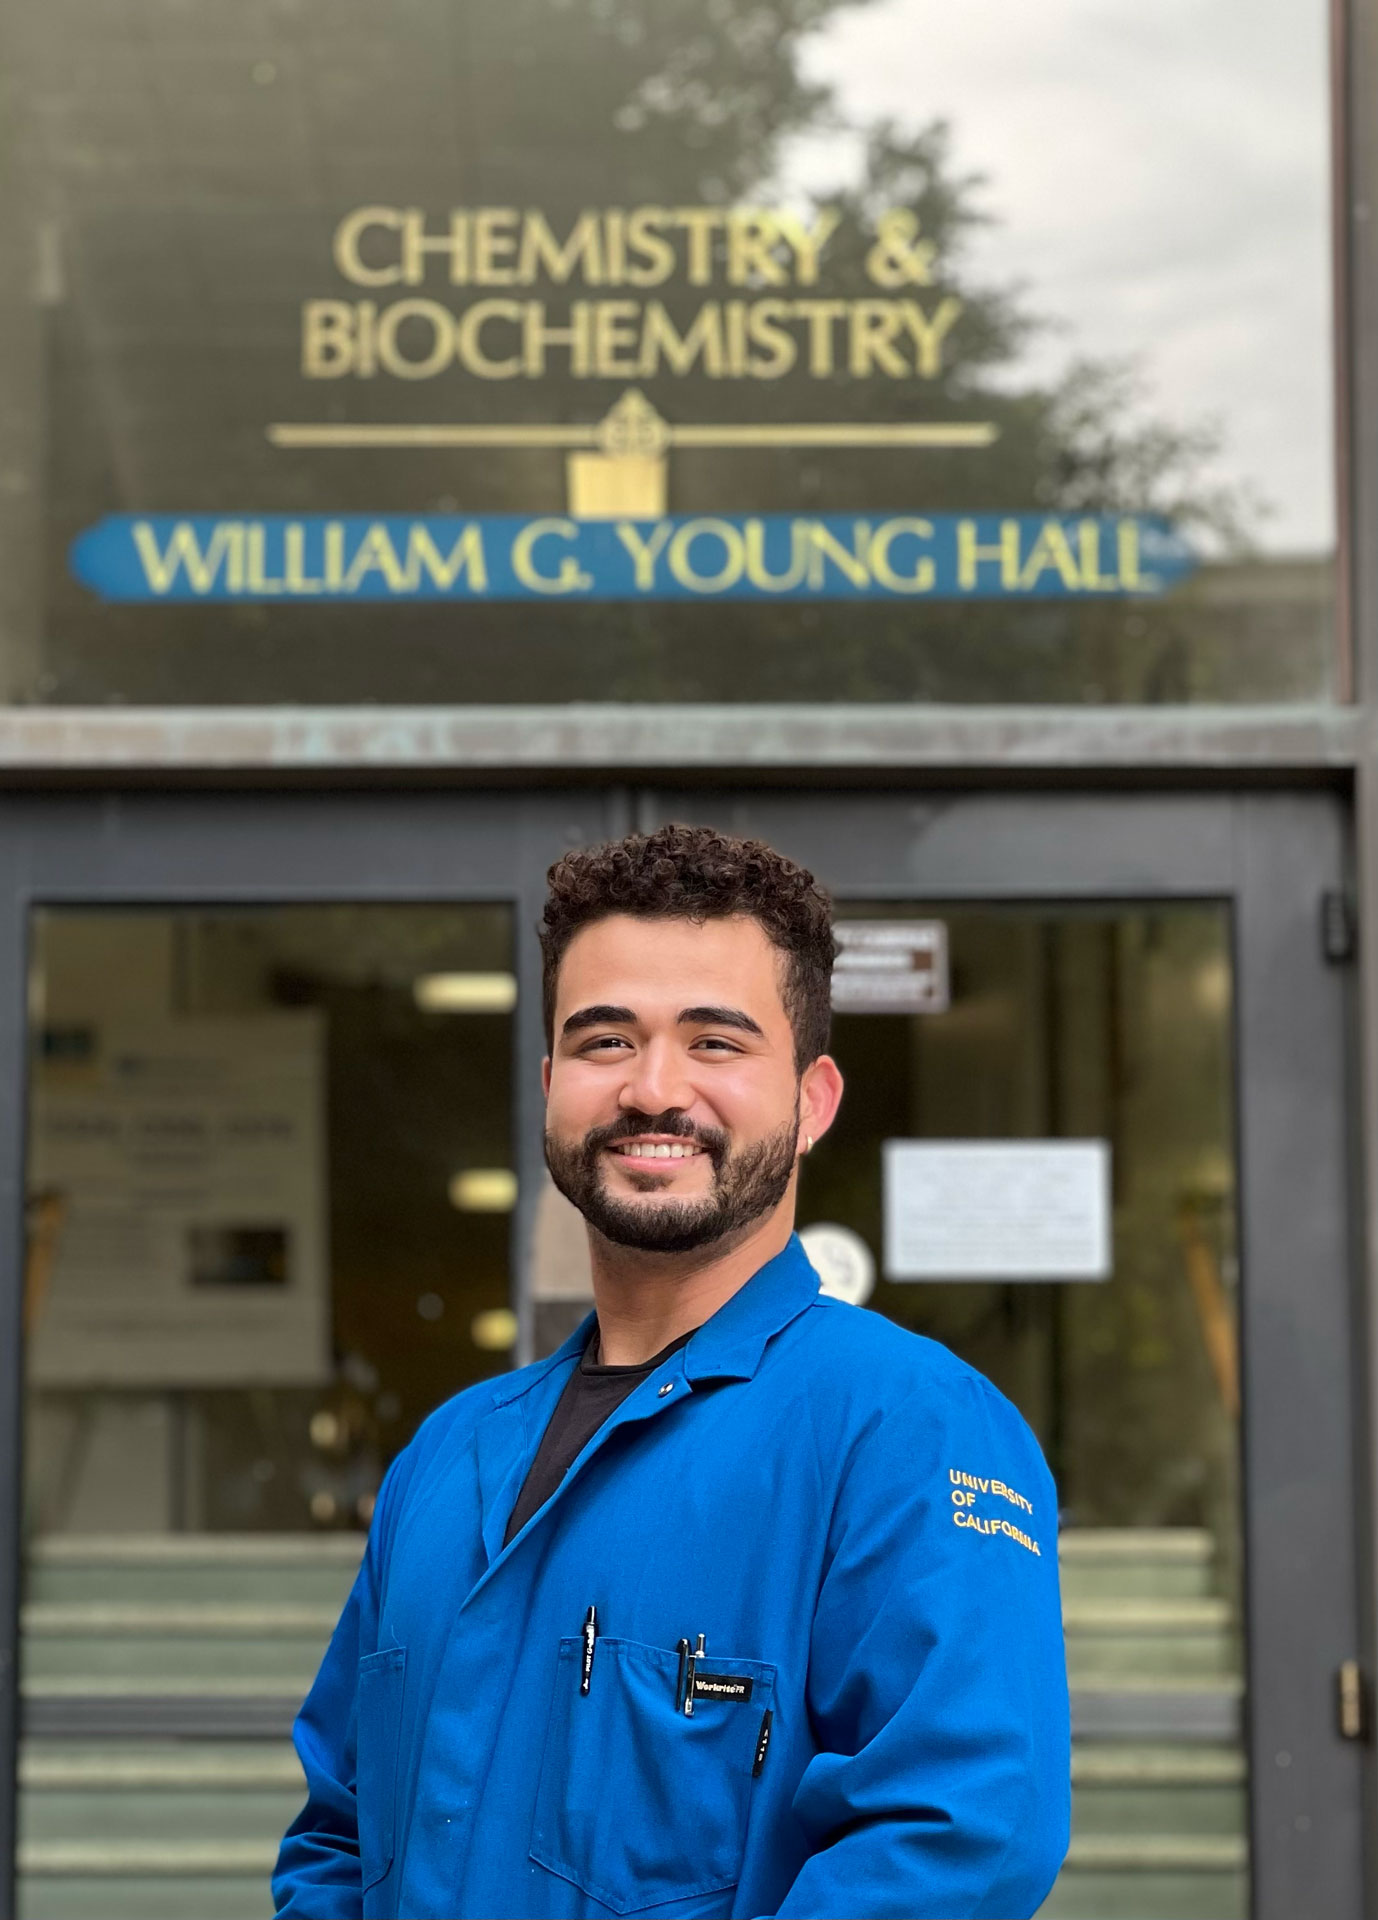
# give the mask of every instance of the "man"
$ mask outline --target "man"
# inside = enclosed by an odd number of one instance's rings
[[[824,1296],[792,1229],[799,1160],[828,1132],[842,1093],[827,1047],[833,939],[828,901],[809,875],[762,844],[671,826],[566,857],[553,868],[544,924],[547,1164],[588,1224],[596,1311],[552,1358],[470,1389],[434,1413],[386,1476],[361,1572],[296,1729],[310,1797],[283,1844],[275,1885],[279,1913],[294,1916],[790,1916],[1016,1920],[1037,1910],[1061,1865],[1068,1829],[1068,1715],[1058,1593],[1055,1491],[1034,1440],[1009,1403],[941,1347]]]

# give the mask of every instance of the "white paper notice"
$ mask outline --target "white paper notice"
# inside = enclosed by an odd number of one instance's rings
[[[319,1011],[120,1025],[102,1030],[89,1057],[43,1062],[33,1088],[30,1175],[33,1189],[59,1195],[62,1209],[51,1276],[38,1309],[30,1350],[31,1379],[44,1386],[181,1387],[310,1383],[328,1377],[330,1313],[327,1266],[323,1024]]]
[[[986,1141],[890,1140],[883,1147],[885,1268],[889,1280],[1105,1280],[1112,1274],[1109,1142],[1098,1140]]]

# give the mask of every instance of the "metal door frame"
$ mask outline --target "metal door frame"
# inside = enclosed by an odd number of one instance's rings
[[[1362,1913],[1362,1750],[1337,1735],[1332,1680],[1340,1661],[1360,1654],[1360,1450],[1350,1118],[1346,1094],[1352,1052],[1347,973],[1326,962],[1321,939],[1321,894],[1344,886],[1350,857],[1344,802],[1328,791],[1223,793],[836,791],[644,791],[588,787],[561,791],[80,792],[9,794],[0,808],[0,1115],[9,1149],[0,1164],[0,1451],[20,1459],[23,1381],[21,1339],[29,911],[42,904],[130,906],[511,900],[517,913],[516,1162],[527,1204],[516,1220],[515,1272],[525,1273],[530,1203],[540,1176],[540,981],[536,937],[545,867],[568,846],[664,819],[697,819],[766,838],[808,863],[840,897],[1045,902],[1222,900],[1233,910],[1244,1407],[1243,1431],[1253,1908],[1257,1920],[1342,1920]],[[17,1474],[0,1484],[0,1919],[13,1913],[21,1488]],[[519,1285],[516,1303],[529,1350],[530,1304]]]

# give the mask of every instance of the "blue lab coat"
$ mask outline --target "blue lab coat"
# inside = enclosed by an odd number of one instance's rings
[[[633,1392],[587,1445],[556,1493],[505,1548],[503,1531],[541,1435],[590,1331],[587,1321],[552,1358],[467,1389],[431,1416],[385,1478],[363,1565],[295,1730],[309,1799],[283,1842],[274,1885],[279,1915],[506,1920],[527,1916],[786,1916],[1020,1920],[1043,1902],[1066,1851],[1069,1815],[1069,1720],[1059,1600],[1055,1490],[1034,1438],[1008,1401],[950,1352],[869,1312],[828,1299],[796,1238]],[[706,1642],[687,1715],[680,1639]],[[582,1627],[591,1604],[598,1618],[586,1693]]]

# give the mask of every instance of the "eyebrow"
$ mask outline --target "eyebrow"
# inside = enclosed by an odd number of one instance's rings
[[[579,1009],[568,1017],[562,1025],[562,1035],[568,1035],[592,1026],[603,1025],[634,1025],[636,1017],[631,1008],[605,1004],[596,1004]]]
[[[678,1016],[678,1023],[706,1026],[723,1026],[764,1038],[763,1030],[754,1019],[741,1010],[722,1006],[698,1006],[684,1009]]]

